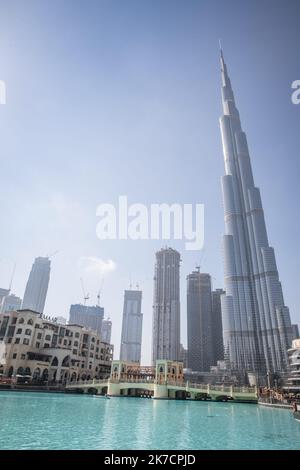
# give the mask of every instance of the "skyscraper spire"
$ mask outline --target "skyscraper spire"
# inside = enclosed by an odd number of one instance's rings
[[[224,268],[226,295],[222,295],[222,310],[225,353],[232,368],[260,372],[282,370],[286,367],[287,357],[286,351],[291,343],[291,325],[289,311],[284,303],[281,285],[279,281],[274,251],[269,245],[259,189],[255,188],[246,136],[243,131],[222,49],[220,53],[221,69],[223,115],[220,119],[220,123],[226,175],[222,178],[222,185],[225,219],[225,233],[223,241],[224,251]]]

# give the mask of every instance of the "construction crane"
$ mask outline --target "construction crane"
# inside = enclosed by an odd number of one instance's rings
[[[13,281],[16,268],[16,263],[14,263],[13,269],[10,281],[9,287],[9,291],[11,292],[12,286]]]
[[[82,278],[80,278],[82,290],[83,293],[84,305],[86,305],[86,302],[89,300],[90,296],[88,293],[87,294],[84,287],[84,283]]]
[[[97,295],[97,306],[100,306],[100,299],[103,287],[104,279],[102,279],[101,283],[100,288]]]

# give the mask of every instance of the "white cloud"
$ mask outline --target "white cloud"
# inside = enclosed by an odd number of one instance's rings
[[[81,257],[79,261],[81,269],[82,269],[87,272],[100,275],[103,276],[111,272],[115,271],[116,267],[116,264],[112,259],[104,260],[100,258],[90,256],[88,257]]]

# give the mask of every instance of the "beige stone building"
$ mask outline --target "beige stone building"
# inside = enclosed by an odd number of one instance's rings
[[[0,365],[0,373],[2,377],[16,377],[19,381],[26,380],[33,383],[62,383],[69,381],[89,380],[95,378],[100,379],[109,377],[113,355],[113,346],[103,342],[97,332],[78,325],[64,325],[31,310],[19,310],[0,314],[0,343],[2,347],[2,359]]]

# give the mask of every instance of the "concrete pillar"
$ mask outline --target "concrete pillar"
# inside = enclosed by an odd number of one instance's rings
[[[167,385],[154,384],[154,394],[153,398],[155,399],[164,398],[168,398],[168,390]]]
[[[107,394],[110,396],[119,396],[120,394],[120,384],[118,383],[111,383],[109,380],[108,385],[108,390]]]

